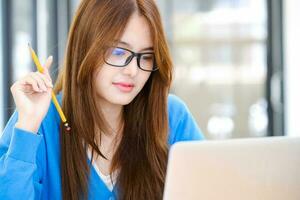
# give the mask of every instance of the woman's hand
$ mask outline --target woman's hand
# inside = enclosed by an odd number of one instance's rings
[[[49,74],[49,70],[53,60],[52,56],[50,56],[43,67],[44,69],[43,73],[38,72],[31,72],[21,79],[17,81],[10,87],[18,113],[18,120],[16,124],[16,128],[21,128],[31,132],[37,133],[38,129],[48,110],[50,105],[52,89],[53,87],[51,78]]]

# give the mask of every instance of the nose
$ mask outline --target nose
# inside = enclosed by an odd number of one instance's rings
[[[131,60],[129,64],[123,68],[123,73],[131,77],[133,77],[137,75],[139,69],[138,67],[137,58],[135,55]]]

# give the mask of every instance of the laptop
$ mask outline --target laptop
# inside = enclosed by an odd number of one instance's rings
[[[268,137],[264,138],[235,139],[219,141],[178,142],[171,147],[167,171],[164,195],[164,200],[300,200],[300,137]]]

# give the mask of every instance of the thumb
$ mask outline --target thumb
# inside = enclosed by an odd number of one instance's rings
[[[49,56],[46,61],[43,67],[44,69],[44,74],[48,76],[49,79],[50,77],[49,70],[52,64],[53,60],[53,56]]]

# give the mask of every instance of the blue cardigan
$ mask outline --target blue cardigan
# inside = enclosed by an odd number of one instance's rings
[[[6,200],[29,199],[57,200],[62,199],[60,167],[60,152],[59,129],[60,118],[53,103],[50,104],[49,111],[42,122],[37,135],[15,127],[18,116],[17,112],[14,112],[2,133],[0,140],[0,199]],[[178,141],[197,140],[203,139],[203,136],[194,119],[183,101],[174,95],[169,94],[168,99],[169,135],[168,141],[170,146]],[[117,195],[114,189],[112,193],[106,186],[93,167],[91,166],[89,185],[89,199],[99,199],[103,200],[110,199],[115,199]],[[61,102],[61,93],[57,97],[59,102]]]

